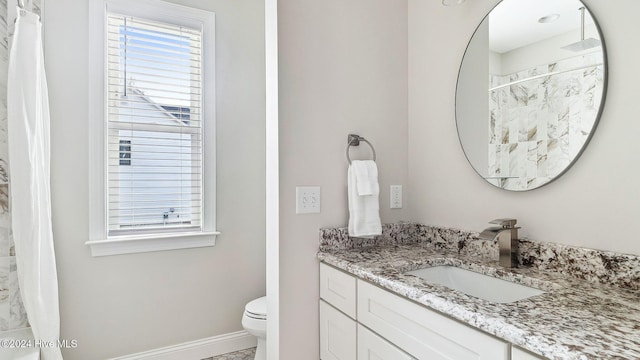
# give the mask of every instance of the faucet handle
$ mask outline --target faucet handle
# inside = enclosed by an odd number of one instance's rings
[[[494,224],[502,226],[502,227],[507,229],[512,228],[514,228],[517,222],[517,219],[509,218],[499,218],[501,219],[496,219],[489,222],[490,224]]]

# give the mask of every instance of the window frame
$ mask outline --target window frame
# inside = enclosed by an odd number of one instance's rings
[[[91,249],[92,256],[100,256],[214,246],[217,234],[216,227],[216,188],[215,101],[215,14],[209,11],[187,7],[158,0],[103,0],[90,2],[89,87],[90,91],[89,112],[89,191],[89,206],[90,226],[89,241],[85,242]],[[188,27],[202,29],[202,129],[203,145],[202,192],[202,231],[188,230],[168,233],[162,232],[148,234],[107,236],[107,168],[108,164],[106,147],[108,134],[107,123],[107,70],[105,46],[106,40],[106,20],[108,11],[130,16]]]

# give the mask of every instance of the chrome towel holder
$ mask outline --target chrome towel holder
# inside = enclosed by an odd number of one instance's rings
[[[371,149],[373,156],[373,161],[376,161],[376,153],[374,148],[372,144],[367,140],[365,138],[355,134],[349,134],[348,137],[348,145],[346,149],[346,154],[349,164],[351,164],[351,158],[350,160],[349,150],[351,146],[359,146],[361,141],[367,143]]]

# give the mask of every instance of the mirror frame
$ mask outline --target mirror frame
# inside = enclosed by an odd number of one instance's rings
[[[482,25],[488,18],[493,10],[504,1],[518,1],[516,0],[501,0],[496,3],[482,19],[473,32],[468,42],[463,55],[460,61],[456,83],[454,107],[454,116],[456,124],[456,130],[461,148],[469,165],[473,168],[477,175],[491,185],[499,189],[512,192],[523,192],[535,190],[543,187],[555,181],[565,174],[576,162],[581,156],[590,142],[599,124],[606,102],[607,92],[609,77],[607,49],[605,39],[599,23],[587,4],[582,0],[578,0],[584,7],[593,20],[596,29],[602,46],[603,78],[603,86],[599,109],[598,110],[591,130],[584,143],[576,155],[564,169],[548,181],[535,187],[521,190],[517,189],[507,189],[491,182],[482,175],[471,162],[463,144],[460,134],[458,115],[458,94],[460,82],[460,77],[465,58],[472,42]]]

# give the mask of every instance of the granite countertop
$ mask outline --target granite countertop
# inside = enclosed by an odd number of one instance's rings
[[[513,344],[550,359],[640,359],[640,291],[585,281],[549,271],[525,267],[510,269],[500,267],[496,261],[484,260],[482,256],[464,254],[448,249],[438,249],[423,243],[374,246],[352,249],[323,250],[317,254],[321,261],[375,284],[392,292],[426,306]],[[405,272],[434,265],[451,265],[544,290],[544,294],[512,303],[493,303],[438,285],[434,285],[412,275],[404,275]]]

